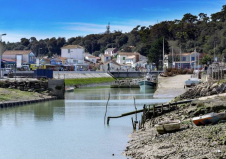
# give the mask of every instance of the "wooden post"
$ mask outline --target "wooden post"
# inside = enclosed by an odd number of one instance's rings
[[[108,103],[110,99],[110,92],[109,94],[108,101],[107,101],[105,114],[104,119],[104,124],[105,126],[105,122],[107,111],[107,109]]]
[[[153,105],[153,117],[155,117],[155,105]]]
[[[135,122],[137,122],[137,110],[135,100],[135,96],[134,99],[134,106],[136,111],[135,116]]]
[[[110,118],[108,116],[107,121],[107,125],[109,125]]]
[[[133,130],[135,130],[135,126],[133,121],[133,117],[131,117],[132,122]]]
[[[162,103],[161,110],[161,115],[163,112],[163,105]]]

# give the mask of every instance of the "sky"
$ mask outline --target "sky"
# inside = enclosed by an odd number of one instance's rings
[[[106,27],[110,22],[110,31],[118,30],[124,32],[129,32],[138,25],[145,26],[153,25],[159,22],[169,20],[181,19],[185,13],[190,13],[198,16],[199,13],[205,13],[209,16],[213,13],[219,12],[226,3],[226,0],[112,0],[37,0],[0,0],[0,34],[6,33],[8,35],[2,37],[2,41],[11,42],[19,42],[21,38],[26,38],[35,37],[39,40],[42,39],[56,37],[65,37],[66,39],[78,36],[84,36],[90,34],[96,34],[106,32]]]

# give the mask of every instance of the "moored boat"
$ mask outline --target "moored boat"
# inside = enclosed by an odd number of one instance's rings
[[[179,120],[173,120],[169,121],[166,121],[160,122],[157,124],[155,126],[156,129],[159,134],[164,134],[164,133],[176,131],[180,129],[180,125],[181,125]]]
[[[74,91],[74,87],[67,87],[66,89],[65,87],[65,92],[73,92]]]
[[[203,125],[214,124],[218,122],[220,120],[225,120],[226,118],[226,114],[224,113],[217,113],[211,112],[213,113],[209,113],[202,116],[196,117],[195,116],[192,120],[194,124],[198,126]]]
[[[151,89],[155,88],[157,84],[155,79],[153,79],[152,75],[151,77],[149,73],[148,72],[145,80],[142,80],[138,82],[138,83],[141,89]]]

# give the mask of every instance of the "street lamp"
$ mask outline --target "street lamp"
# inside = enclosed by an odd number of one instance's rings
[[[1,68],[2,54],[3,49],[2,42],[2,36],[5,36],[7,34],[3,33],[5,34],[0,34],[0,68]]]

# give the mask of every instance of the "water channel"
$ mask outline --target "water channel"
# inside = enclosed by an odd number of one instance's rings
[[[130,111],[134,111],[134,102],[133,97],[136,97],[136,104],[138,109],[142,109],[143,104],[165,103],[171,99],[153,99],[153,90],[147,92],[141,92],[139,88],[129,89],[123,88],[123,89],[104,87],[100,87],[98,88],[86,88],[76,89],[74,92],[66,93],[66,99],[46,102],[42,103],[26,105],[18,107],[10,108],[0,109],[0,158],[5,159],[67,159],[104,159],[113,158],[122,159],[129,158],[121,155],[129,140],[128,135],[132,133],[131,116],[136,117],[133,115],[117,119],[111,119],[109,126],[104,125],[104,118],[106,103],[110,92],[110,100],[108,106],[107,116],[117,116]],[[140,121],[140,116],[137,117]]]

